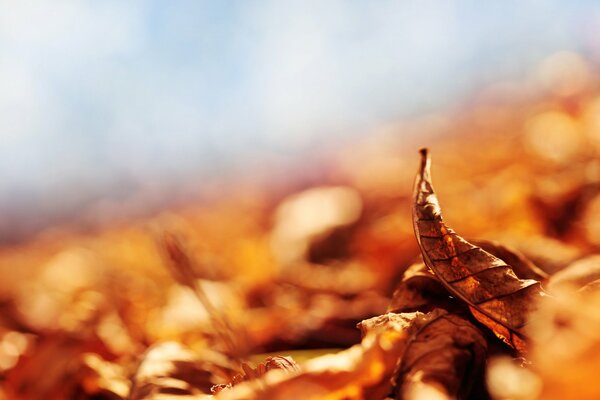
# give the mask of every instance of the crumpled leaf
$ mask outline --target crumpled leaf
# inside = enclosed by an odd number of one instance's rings
[[[578,289],[592,283],[600,278],[600,255],[593,255],[574,262],[564,269],[556,273],[549,280],[547,286],[549,292],[552,293],[566,289]]]
[[[201,355],[196,354],[175,342],[164,342],[149,349],[141,361],[133,377],[131,390],[129,396],[129,400],[154,399],[159,399],[166,395],[193,396],[208,395],[214,382],[212,382],[213,375],[228,371],[229,364],[225,357],[218,353],[205,349]]]
[[[440,311],[424,314],[419,312],[399,314],[389,313],[363,321],[359,325],[364,335],[362,342],[336,354],[318,357],[302,365],[302,372],[290,373],[279,370],[270,371],[261,378],[242,383],[220,393],[215,397],[220,400],[248,400],[259,399],[280,400],[299,399],[356,400],[368,398],[383,398],[388,394],[390,387],[389,381],[399,360],[402,356],[406,345],[412,336],[423,326],[444,311]]]
[[[242,363],[241,367],[243,372],[235,375],[229,383],[225,384],[218,384],[211,387],[211,392],[214,394],[218,393],[225,389],[228,389],[242,382],[263,377],[269,370],[280,369],[292,373],[300,370],[298,364],[294,361],[292,357],[280,356],[275,356],[273,357],[269,356],[255,368],[246,363]]]
[[[285,283],[269,285],[254,293],[251,300],[254,307],[245,311],[244,320],[248,321],[246,329],[248,341],[254,344],[258,350],[274,353],[300,346],[307,348],[338,348],[351,346],[360,341],[360,334],[356,328],[356,324],[366,318],[384,313],[390,299],[373,291],[365,291],[352,295],[342,295],[337,293],[317,291]],[[335,279],[333,275],[329,275],[330,279]]]
[[[415,182],[413,216],[414,230],[425,263],[438,277],[451,294],[467,304],[475,318],[492,330],[496,336],[520,352],[525,352],[525,337],[523,330],[529,313],[538,299],[546,295],[537,280],[520,280],[507,263],[479,247],[468,242],[446,226],[443,221],[437,197],[432,186],[430,174],[430,161],[427,149],[421,149],[421,166]]]
[[[409,266],[404,273],[402,279],[395,290],[391,301],[387,311],[396,313],[420,311],[425,312],[442,303],[447,303],[450,299],[447,291],[443,285],[435,275],[426,267],[424,263],[420,262]]]
[[[468,398],[474,384],[481,381],[487,353],[487,341],[481,330],[464,317],[460,315],[437,310],[438,316],[432,319],[419,330],[408,343],[400,365],[394,378],[396,399],[416,400],[423,399],[423,392],[437,392],[441,398],[454,399],[461,399]]]
[[[6,392],[8,398],[21,399],[57,399],[73,398],[78,390],[78,380],[81,373],[82,355],[91,352],[107,356],[108,352],[103,343],[95,336],[74,338],[62,332],[58,332],[31,339],[24,354],[20,355],[17,364],[11,369],[3,373],[3,388]]]

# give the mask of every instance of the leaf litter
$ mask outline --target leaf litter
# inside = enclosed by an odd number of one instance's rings
[[[86,235],[67,231],[1,250],[0,263],[5,280],[0,289],[0,399],[384,399],[495,399],[539,400],[600,398],[600,387],[595,378],[600,367],[600,250],[600,209],[597,118],[600,102],[594,81],[565,97],[545,81],[538,99],[529,94],[491,90],[463,116],[442,116],[406,124],[407,131],[432,133],[437,193],[433,190],[429,152],[423,149],[412,196],[408,190],[415,173],[414,150],[398,135],[381,134],[329,156],[328,177],[268,190],[275,181],[287,182],[285,171],[269,170],[263,183],[240,184],[210,204],[170,212],[140,224],[118,225]],[[444,215],[461,234],[446,226],[437,192],[444,205]],[[435,136],[435,129],[442,129],[445,136]]]

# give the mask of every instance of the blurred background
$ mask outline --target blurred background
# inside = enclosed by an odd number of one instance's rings
[[[160,209],[177,200],[198,199],[207,181],[224,181],[268,165],[311,164],[310,159],[375,131],[395,129],[400,136],[410,136],[397,125],[407,118],[462,109],[473,94],[494,82],[523,82],[538,71],[541,61],[560,51],[576,52],[593,64],[600,56],[600,5],[592,1],[507,1],[495,3],[471,1],[313,1],[102,1],[4,1],[0,3],[0,243],[10,243],[30,236],[44,227],[76,217],[80,220],[133,215]]]

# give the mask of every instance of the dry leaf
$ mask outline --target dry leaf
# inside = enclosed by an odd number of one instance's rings
[[[75,338],[59,332],[42,337],[38,337],[30,341],[24,354],[20,356],[15,366],[3,374],[6,381],[4,386],[9,398],[22,399],[57,399],[72,398],[79,389],[79,378],[81,377],[82,357],[84,353],[92,352],[98,354],[108,355],[108,351],[97,337],[83,337]],[[2,347],[6,349],[6,344],[2,342]]]
[[[450,300],[448,292],[436,276],[422,263],[417,263],[410,266],[405,272],[393,295],[392,299],[387,311],[396,313],[420,311],[424,312],[430,310],[437,305],[448,303]]]
[[[300,371],[298,364],[294,361],[292,357],[278,356],[268,357],[261,363],[255,368],[246,363],[242,363],[241,367],[243,372],[236,374],[230,382],[226,384],[218,384],[211,387],[211,392],[214,394],[220,393],[222,390],[230,388],[240,383],[254,379],[260,378],[266,374],[269,370],[279,369],[291,373]]]
[[[313,400],[359,400],[367,398],[383,398],[391,387],[389,381],[409,339],[416,332],[430,320],[437,317],[442,311],[427,314],[417,313],[397,314],[389,313],[363,321],[359,326],[365,335],[361,343],[336,354],[318,357],[302,365],[302,373],[291,374],[278,370],[269,371],[263,378],[242,383],[222,392],[216,397],[220,400],[251,400],[255,399],[284,400],[294,399]]]
[[[522,235],[504,235],[501,239],[516,248],[537,266],[546,273],[551,275],[563,269],[572,263],[581,258],[584,254],[580,248],[571,244],[546,236],[536,235],[529,235],[523,236]]]
[[[122,365],[104,360],[96,354],[92,353],[83,354],[82,367],[81,390],[86,397],[91,397],[101,399],[111,399],[119,400],[124,399],[128,396],[130,388],[130,382],[127,378]]]
[[[128,400],[158,399],[163,395],[181,395],[192,396],[209,394],[213,383],[213,376],[229,369],[229,364],[224,356],[206,349],[199,355],[183,347],[175,342],[166,342],[150,348],[142,359],[132,379],[132,386]]]
[[[423,398],[423,392],[439,392],[440,398],[455,399],[467,399],[474,386],[481,383],[486,358],[487,346],[486,338],[479,328],[460,315],[438,311],[438,317],[432,319],[419,330],[408,343],[399,368],[395,377],[395,393],[397,399],[416,400]]]
[[[549,280],[547,286],[549,292],[553,293],[565,289],[578,289],[592,283],[600,278],[600,255],[593,255],[577,261],[569,265],[569,266],[553,275]]]
[[[478,247],[468,242],[447,227],[443,221],[439,204],[431,183],[430,172],[430,161],[427,150],[423,148],[420,171],[417,175],[415,183],[413,217],[415,234],[420,247],[425,264],[435,273],[450,293],[466,303],[474,316],[493,331],[498,337],[520,352],[525,352],[525,337],[523,331],[529,313],[538,298],[545,295],[538,281],[532,280],[520,280],[507,263]]]
[[[539,268],[530,260],[518,250],[511,247],[492,240],[472,240],[472,243],[495,256],[510,265],[515,275],[521,279],[532,279],[540,281],[548,279],[549,274]]]

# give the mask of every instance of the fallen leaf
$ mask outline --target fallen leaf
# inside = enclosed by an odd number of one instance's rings
[[[211,392],[215,394],[219,393],[223,390],[228,389],[242,382],[260,378],[265,375],[268,371],[277,369],[292,373],[300,371],[300,368],[296,362],[291,357],[279,356],[269,356],[255,368],[246,363],[241,364],[242,372],[235,375],[229,383],[225,384],[218,384],[211,387]]]
[[[143,357],[133,376],[129,400],[158,399],[165,395],[195,396],[208,395],[213,384],[213,377],[228,370],[230,366],[227,360],[223,355],[204,349],[202,354],[197,354],[175,342],[165,342],[150,348]]]
[[[536,300],[545,295],[538,281],[519,279],[507,263],[479,247],[468,242],[446,226],[443,221],[437,197],[432,186],[430,174],[430,161],[427,149],[421,149],[421,166],[415,182],[413,216],[414,230],[425,263],[438,277],[451,294],[467,304],[475,318],[492,330],[496,336],[520,352],[525,352],[525,337],[523,330],[529,313],[534,306]]]
[[[336,354],[322,356],[309,361],[302,365],[302,372],[289,373],[279,370],[270,371],[261,378],[242,383],[220,393],[215,397],[220,400],[249,400],[258,399],[281,400],[297,399],[310,400],[359,400],[367,398],[384,398],[392,387],[389,381],[410,337],[430,320],[437,317],[442,311],[438,311],[426,314],[420,312],[399,314],[389,313],[363,321],[359,325],[364,335],[362,342]]]
[[[130,382],[127,378],[123,366],[103,359],[95,353],[87,353],[82,356],[82,365],[81,372],[82,376],[80,386],[81,386],[82,396],[98,398],[99,399],[125,399],[129,393],[130,386]]]
[[[524,255],[516,249],[498,242],[490,240],[474,240],[472,243],[502,260],[510,265],[515,275],[521,279],[532,279],[540,281],[548,279],[549,274],[538,267]]]
[[[574,262],[564,269],[558,272],[551,277],[548,282],[547,287],[550,293],[556,292],[565,289],[579,289],[599,279],[600,279],[600,255],[593,255]]]
[[[8,398],[23,399],[57,399],[73,398],[79,389],[78,381],[81,376],[82,360],[82,355],[86,353],[93,353],[105,355],[110,355],[102,341],[93,335],[89,337],[82,336],[77,338],[69,336],[62,332],[58,332],[44,336],[28,339],[27,350],[16,361],[14,368],[2,372],[6,381],[3,386]],[[1,347],[5,350],[9,347],[5,342]],[[5,334],[2,342],[7,339]],[[5,355],[0,355],[3,360]]]
[[[547,236],[537,235],[514,235],[502,235],[502,241],[511,244],[511,246],[516,248],[537,266],[550,276],[566,267],[577,260],[584,256],[584,252],[578,247],[556,239]]]
[[[448,292],[436,276],[422,262],[411,265],[404,273],[402,279],[395,290],[391,301],[387,311],[396,313],[420,311],[424,312],[430,310],[434,307],[443,303],[447,303],[450,299]]]
[[[468,398],[474,386],[481,382],[487,353],[487,343],[484,335],[479,328],[462,316],[437,310],[437,317],[430,320],[418,330],[408,343],[400,365],[394,378],[396,399],[415,400],[423,399],[423,392],[437,392],[440,398],[453,399],[464,399]]]

